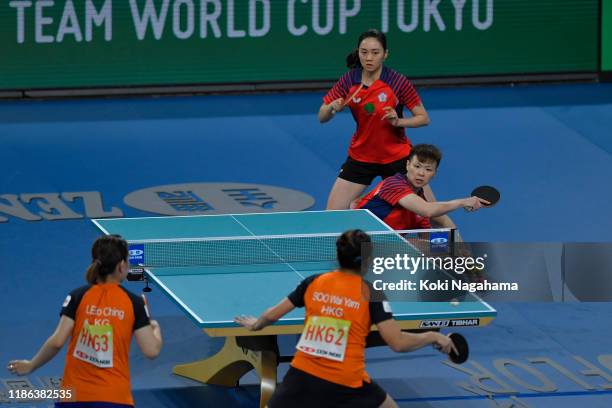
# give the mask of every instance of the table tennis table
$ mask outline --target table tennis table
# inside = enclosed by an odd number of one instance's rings
[[[257,242],[261,237],[320,236],[336,237],[346,230],[359,229],[369,232],[391,232],[390,228],[367,210],[341,210],[245,214],[103,219],[91,220],[105,234],[119,234],[130,243],[130,254],[144,257],[144,265],[150,265],[148,244],[168,247],[161,251],[173,266],[145,267],[146,278],[153,282],[199,327],[208,335],[214,337],[225,337],[225,344],[218,353],[206,359],[173,367],[173,373],[209,384],[236,386],[243,375],[254,368],[261,379],[261,406],[264,406],[276,387],[278,362],[289,360],[279,355],[276,335],[297,334],[302,332],[304,321],[304,309],[296,309],[272,325],[254,333],[234,323],[234,317],[243,314],[256,316],[288,295],[307,276],[332,270],[337,267],[334,262],[304,262],[297,258],[288,262],[267,244],[251,247],[253,241]],[[496,311],[483,300],[463,302],[390,302],[394,316],[402,329],[444,328],[454,321],[469,322],[469,326],[486,326],[496,317]],[[179,246],[185,241],[200,242],[217,245],[207,255],[230,248],[225,261],[206,259],[206,265],[181,264],[182,258],[199,258],[192,249]],[[226,238],[234,238],[237,245],[233,249],[227,246]],[[227,257],[244,258],[237,262],[227,262]],[[302,248],[290,248],[298,253]]]

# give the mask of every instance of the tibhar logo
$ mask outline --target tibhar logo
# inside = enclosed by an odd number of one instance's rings
[[[478,319],[454,319],[456,320],[451,320],[451,326],[454,327],[478,326],[480,324],[480,320]]]
[[[124,197],[124,203],[136,209],[162,215],[185,215],[287,211],[300,211],[312,207],[316,201],[309,195],[298,190],[266,185],[239,183],[188,183],[153,187],[133,192]],[[107,218],[124,216],[123,209],[113,206],[109,209],[104,205],[101,193],[97,191],[78,192],[15,194],[0,194],[0,223],[6,223],[12,217],[25,221],[62,220],[89,218]]]

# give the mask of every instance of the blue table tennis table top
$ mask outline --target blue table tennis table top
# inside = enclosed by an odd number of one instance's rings
[[[244,314],[257,316],[269,307],[277,303],[293,291],[303,278],[312,274],[323,273],[336,268],[334,264],[321,264],[314,268],[304,268],[298,264],[284,264],[280,263],[271,268],[268,264],[263,271],[259,265],[243,265],[222,267],[163,267],[146,270],[148,275],[200,328],[230,328],[238,326],[233,322],[235,316]],[[389,227],[367,210],[345,210],[341,211],[307,211],[303,212],[189,216],[104,219],[93,220],[94,224],[105,234],[118,234],[128,241],[259,236],[341,233],[350,229],[360,229],[371,232],[390,231]],[[424,320],[474,318],[494,318],[497,312],[483,300],[477,300],[452,304],[448,302],[392,302],[391,306],[396,320]],[[304,309],[295,309],[274,325],[301,325],[304,320]]]

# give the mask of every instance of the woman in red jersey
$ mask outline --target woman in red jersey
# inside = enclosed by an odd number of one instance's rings
[[[373,301],[374,289],[361,275],[361,252],[362,244],[371,242],[369,236],[361,230],[352,230],[341,234],[336,243],[339,269],[326,273],[311,276],[303,280],[296,289],[278,304],[268,309],[258,318],[242,316],[236,318],[236,322],[253,331],[260,330],[276,321],[296,307],[304,307],[306,313],[305,326],[297,346],[297,350],[288,372],[268,403],[269,408],[333,407],[344,406],[354,408],[377,407],[392,408],[397,406],[391,397],[369,377],[365,369],[365,354],[366,338],[370,332],[371,325],[375,323],[383,340],[396,352],[409,352],[433,344],[446,354],[456,350],[450,338],[437,332],[413,333],[402,332],[393,316],[388,302]]]
[[[405,135],[405,128],[414,128],[429,125],[430,119],[421,100],[414,87],[406,77],[383,64],[388,54],[386,36],[377,30],[368,30],[360,35],[357,48],[347,58],[347,65],[351,70],[344,74],[324,98],[318,114],[320,123],[327,122],[348,105],[357,125],[356,131],[353,135],[346,160],[341,169],[328,198],[327,209],[348,209],[350,205],[371,183],[376,176],[385,178],[404,171],[411,146],[410,142]],[[413,117],[407,118],[403,117],[404,106],[409,109]]]
[[[92,248],[92,263],[86,273],[88,285],[72,290],[63,303],[57,328],[31,360],[13,360],[8,363],[9,372],[19,375],[27,375],[52,359],[70,339],[60,393],[61,402],[56,402],[56,407],[113,408],[133,407],[134,403],[131,392],[129,362],[129,350],[133,334],[143,354],[150,359],[155,358],[161,350],[162,338],[159,324],[150,318],[143,298],[131,293],[120,285],[128,274],[128,243],[116,235],[97,238]]]

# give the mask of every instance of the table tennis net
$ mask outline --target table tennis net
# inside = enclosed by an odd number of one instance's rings
[[[339,234],[310,234],[267,236],[252,236],[154,240],[130,241],[130,265],[148,267],[179,267],[233,265],[245,265],[316,262],[333,262],[337,259],[336,244]],[[428,255],[435,248],[440,249],[440,245],[452,242],[452,230],[443,229],[421,230],[369,232],[374,247],[384,247],[385,251],[395,251],[399,253],[420,254]]]

